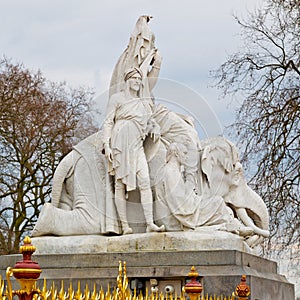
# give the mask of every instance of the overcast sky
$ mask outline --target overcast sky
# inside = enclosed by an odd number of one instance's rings
[[[154,16],[149,25],[156,36],[156,45],[163,57],[163,62],[160,74],[165,88],[169,86],[170,90],[161,92],[158,85],[158,99],[161,93],[170,100],[177,103],[176,95],[185,89],[183,100],[178,106],[187,106],[186,111],[191,112],[195,118],[199,119],[202,127],[206,127],[201,135],[209,135],[220,134],[226,124],[233,120],[234,107],[228,107],[228,101],[218,101],[219,91],[209,86],[212,81],[208,74],[224,62],[229,54],[237,51],[242,44],[239,27],[233,19],[233,14],[244,17],[264,0],[189,0],[185,1],[155,0],[102,1],[98,0],[85,1],[39,0],[0,0],[0,53],[34,70],[40,69],[45,77],[53,81],[65,81],[73,87],[86,86],[94,88],[98,95],[104,95],[104,97],[98,97],[98,105],[105,111],[106,101],[104,93],[108,88],[111,74],[117,60],[127,45],[136,21],[140,15],[145,14]],[[209,103],[211,115],[206,113],[202,115],[204,102]],[[217,124],[215,128],[204,121],[205,117],[209,118],[213,124]],[[166,84],[165,80],[171,80],[171,85]],[[174,88],[174,83],[181,88]]]

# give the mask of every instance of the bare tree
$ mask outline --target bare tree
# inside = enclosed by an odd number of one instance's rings
[[[237,112],[236,122],[229,128],[236,136],[243,153],[242,158],[247,167],[251,185],[263,198],[266,202],[270,212],[271,226],[271,241],[285,245],[298,243],[300,236],[300,200],[299,196],[300,160],[300,128],[299,124],[300,108],[300,0],[266,0],[264,7],[250,14],[246,20],[235,17],[242,30],[242,36],[244,40],[244,47],[236,53],[230,56],[226,62],[213,74],[217,82],[217,86],[223,90],[223,95],[235,96],[244,100]]]
[[[32,73],[20,64],[13,64],[5,58],[0,61],[0,254],[17,252],[22,235],[31,230],[37,218],[42,204],[49,200],[52,176],[59,161],[71,150],[72,144],[97,130],[93,119],[91,107],[93,94],[86,90],[73,90],[68,88],[65,83],[57,84],[45,80],[40,72]]]

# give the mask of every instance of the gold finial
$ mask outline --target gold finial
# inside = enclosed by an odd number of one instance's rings
[[[235,290],[235,294],[240,298],[237,299],[248,299],[248,297],[250,294],[250,288],[246,283],[246,275],[242,275],[241,280],[241,281],[238,286],[237,286]]]
[[[188,274],[189,278],[190,276],[190,281],[184,286],[184,290],[189,296],[191,300],[197,300],[200,295],[203,289],[201,284],[197,279],[197,278],[199,275],[199,274],[196,270],[194,265],[193,267],[192,265],[191,270]]]
[[[26,236],[23,242],[25,244],[20,247],[20,253],[22,253],[22,254],[26,252],[34,253],[36,249],[36,247],[31,244],[31,240],[29,236]]]
[[[188,276],[192,278],[193,277],[198,277],[199,275],[199,274],[196,270],[194,265],[193,267],[192,265],[191,270],[188,274]]]

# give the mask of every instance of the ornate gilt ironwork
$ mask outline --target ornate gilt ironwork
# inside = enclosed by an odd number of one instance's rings
[[[39,265],[31,259],[32,254],[34,253],[36,249],[31,243],[30,237],[26,236],[24,240],[24,245],[20,247],[20,252],[23,256],[23,260],[16,262],[14,268],[8,267],[6,272],[7,286],[7,296],[8,300],[12,300],[14,295],[18,296],[20,300],[32,300],[34,295],[39,294],[39,290],[37,289],[35,284],[41,273],[41,269]],[[13,275],[18,281],[21,287],[20,289],[15,291],[13,290],[10,278]]]
[[[191,300],[197,300],[201,294],[201,293],[203,289],[201,284],[197,279],[197,278],[199,275],[194,266],[193,267],[192,265],[191,270],[188,274],[189,278],[190,276],[190,280],[184,287],[184,291],[187,293]]]

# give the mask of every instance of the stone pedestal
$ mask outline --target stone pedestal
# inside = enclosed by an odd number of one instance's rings
[[[116,285],[119,260],[127,262],[127,274],[131,287],[137,287],[141,289],[149,288],[150,279],[157,279],[159,291],[162,291],[171,284],[179,294],[192,265],[196,267],[203,285],[204,293],[229,295],[233,292],[235,287],[240,281],[242,273],[247,275],[247,282],[251,289],[251,299],[271,300],[294,300],[294,286],[288,282],[284,276],[278,274],[276,263],[257,256],[248,248],[240,238],[230,233],[192,232],[175,232],[167,233],[136,234],[118,237],[89,236],[81,237],[55,237],[33,238],[32,243],[39,249],[33,259],[39,262],[42,269],[41,279],[46,278],[49,286],[53,280],[60,287],[61,280],[65,280],[65,286],[72,281],[74,287],[80,279],[82,288],[86,282],[91,287],[95,283],[106,288],[109,283],[111,287]],[[16,255],[0,256],[1,275],[4,276],[6,267],[13,266],[20,256]]]

